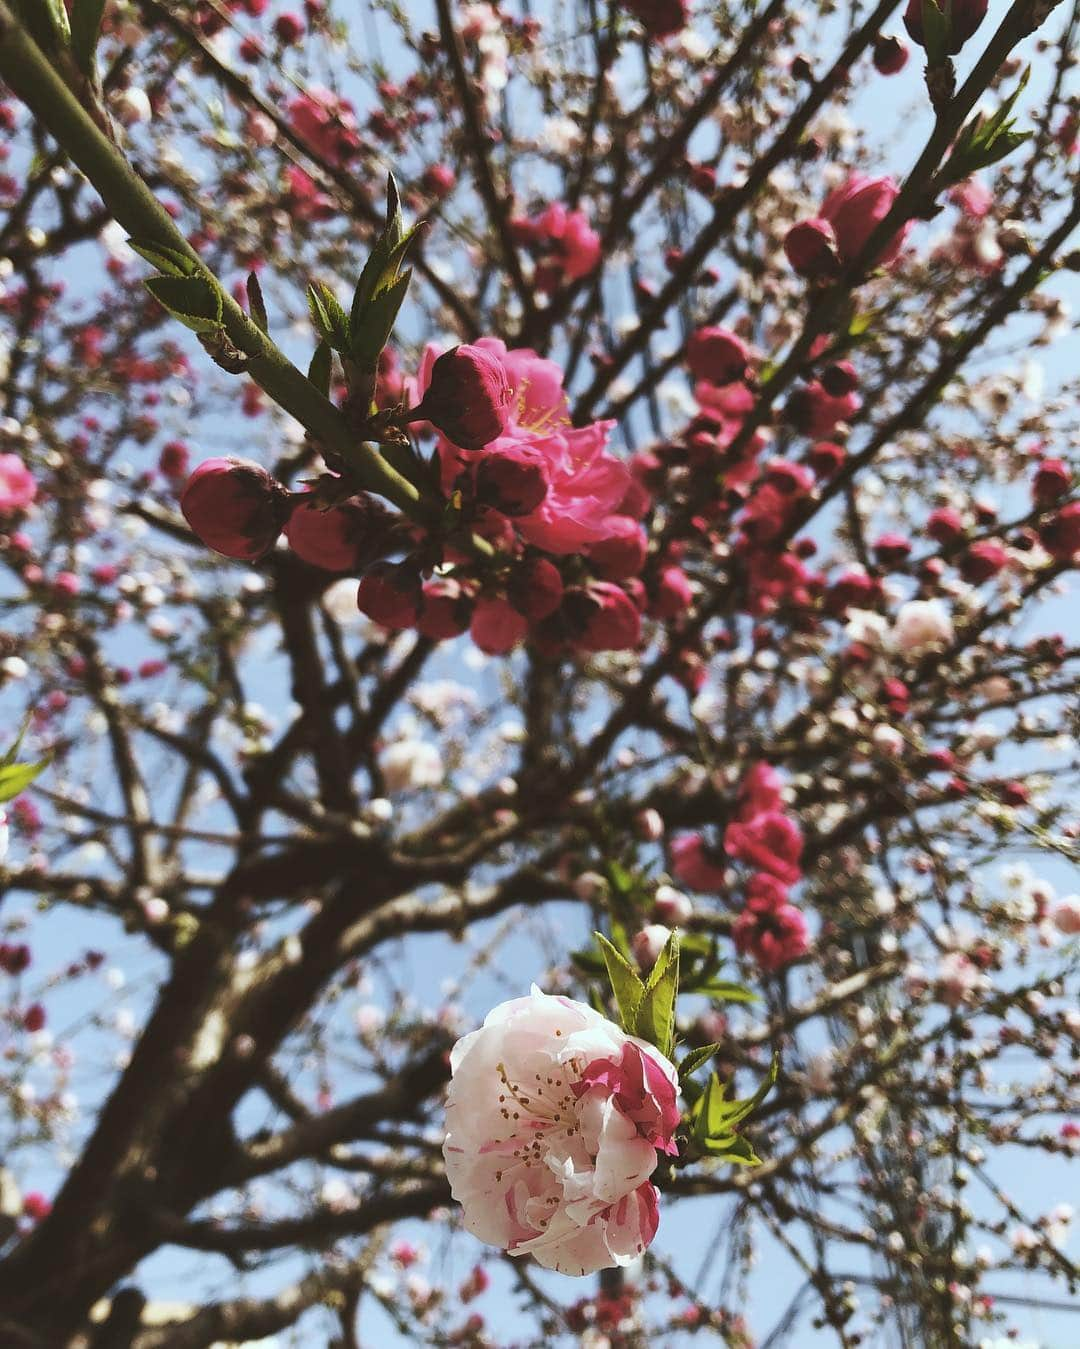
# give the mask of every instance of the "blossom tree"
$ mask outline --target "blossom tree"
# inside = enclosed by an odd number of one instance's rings
[[[1080,446],[1070,294],[1080,267],[1078,0],[692,5],[683,0],[345,5],[344,0],[0,0],[0,731],[0,1342],[21,1349],[192,1349],[219,1344],[647,1344],[961,1346],[1012,1342],[1076,1311],[1068,1192],[1080,1140],[1077,1069]]]

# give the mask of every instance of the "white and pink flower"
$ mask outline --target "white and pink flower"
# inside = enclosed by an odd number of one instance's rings
[[[546,995],[534,986],[531,995],[501,1004],[490,1013],[482,1027],[459,1040],[452,1052],[444,1155],[452,1193],[463,1209],[465,1225],[473,1235],[514,1255],[530,1254],[544,1267],[577,1276],[634,1261],[652,1241],[658,1226],[658,1193],[649,1179],[657,1163],[657,1151],[676,1154],[674,1134],[679,1122],[676,1068],[651,1045],[627,1035],[584,1003]]]

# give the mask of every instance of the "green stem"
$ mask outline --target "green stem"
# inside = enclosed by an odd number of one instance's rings
[[[115,219],[136,240],[177,250],[197,264],[200,273],[221,294],[223,326],[232,344],[248,358],[243,369],[276,403],[300,422],[317,441],[343,457],[361,487],[383,496],[418,523],[432,527],[439,518],[439,504],[424,500],[415,485],[389,465],[371,445],[357,442],[342,414],[250,319],[208,269],[141,178],[97,126],[5,1],[0,0],[0,75],[90,181]]]

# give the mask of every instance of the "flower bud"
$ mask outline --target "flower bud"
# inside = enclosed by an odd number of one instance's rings
[[[1036,504],[1042,506],[1050,505],[1066,493],[1070,488],[1072,476],[1066,463],[1059,459],[1045,459],[1037,467],[1033,482],[1033,497]]]
[[[476,498],[478,502],[511,517],[527,515],[538,508],[548,494],[548,481],[545,455],[531,446],[519,444],[485,454],[476,466],[475,477]]]
[[[925,532],[930,538],[943,545],[951,544],[963,536],[965,528],[962,515],[955,509],[948,507],[941,507],[931,512],[926,521]]]
[[[652,38],[664,38],[682,30],[688,22],[688,12],[686,0],[624,0],[625,7],[641,24],[648,36]]]
[[[651,842],[659,841],[664,836],[664,823],[663,818],[655,808],[645,808],[637,813],[634,821],[635,831],[639,838]]]
[[[470,632],[474,642],[480,650],[490,655],[501,655],[512,649],[526,634],[528,625],[526,619],[504,599],[485,599],[479,601],[474,609],[470,625]]]
[[[363,493],[329,510],[322,510],[312,502],[302,502],[295,507],[285,527],[285,534],[292,549],[309,564],[331,572],[358,572],[388,549],[391,530],[395,517],[373,497]]]
[[[891,177],[868,178],[860,174],[852,174],[846,181],[828,195],[821,208],[821,214],[832,226],[840,260],[846,264],[860,254],[879,223],[887,216],[899,194],[899,188]],[[902,226],[876,257],[867,260],[867,265],[886,266],[897,257],[909,227],[909,222]]]
[[[749,353],[746,344],[736,335],[723,327],[707,326],[699,329],[691,336],[687,345],[687,364],[694,377],[718,385],[723,385],[743,379],[746,375]]]
[[[376,562],[365,574],[360,583],[358,593],[358,608],[371,619],[387,628],[402,629],[414,626],[419,615],[421,599],[421,582],[419,572],[409,563]]]
[[[820,378],[820,382],[830,396],[839,398],[854,391],[859,385],[859,379],[854,366],[850,361],[844,360],[831,363],[823,372]]]
[[[972,544],[960,558],[959,567],[961,574],[966,581],[973,584],[980,584],[990,579],[1001,571],[1008,561],[1008,552],[1002,545],[992,540],[984,540]]]
[[[1053,518],[1042,525],[1039,530],[1040,541],[1045,549],[1055,558],[1061,561],[1070,561],[1080,549],[1080,501],[1074,501],[1062,508]]]
[[[561,574],[555,564],[542,557],[531,557],[523,560],[512,573],[508,583],[508,598],[518,612],[531,621],[539,621],[554,613],[562,602],[564,590]]]
[[[948,18],[948,34],[945,47],[946,54],[956,55],[980,26],[987,12],[988,0],[946,0],[946,4],[937,6]],[[922,47],[926,46],[923,22],[923,0],[909,0],[903,19],[905,27],[913,42]]]
[[[190,527],[204,544],[227,557],[248,561],[257,560],[273,547],[289,515],[292,500],[287,490],[259,465],[250,461],[231,458],[214,458],[201,463],[188,480],[180,499],[181,510]]]
[[[623,589],[612,583],[600,581],[592,583],[586,588],[574,588],[565,593],[561,613],[566,621],[572,645],[586,652],[632,649],[637,646],[641,633],[641,618],[639,610]]]
[[[468,628],[471,615],[471,601],[456,580],[450,577],[431,580],[422,586],[419,614],[415,624],[421,634],[434,640],[445,640],[460,635]]]
[[[657,919],[670,926],[681,926],[686,924],[693,915],[693,904],[689,897],[683,892],[669,885],[660,885],[657,889],[654,900],[654,913]]]
[[[513,398],[513,392],[503,365],[482,347],[461,345],[446,352],[434,362],[428,387],[421,403],[411,414],[412,419],[426,419],[454,444],[465,450],[479,450],[504,433]]]
[[[895,36],[879,34],[874,38],[873,53],[873,63],[878,73],[888,76],[898,73],[905,67],[909,54],[907,46]]]
[[[839,260],[835,234],[829,221],[819,217],[800,221],[788,231],[784,241],[784,251],[792,267],[799,275],[812,280],[829,278],[839,273]]]
[[[636,933],[631,942],[631,947],[635,960],[643,971],[651,970],[671,935],[671,929],[661,924],[650,924]]]

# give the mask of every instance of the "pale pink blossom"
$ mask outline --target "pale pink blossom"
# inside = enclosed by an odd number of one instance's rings
[[[954,635],[953,626],[948,612],[941,600],[910,600],[900,608],[892,632],[893,641],[897,649],[908,658],[915,659],[932,650],[941,650],[952,643]]]
[[[652,1241],[658,1226],[658,1194],[649,1180],[657,1162],[656,1149],[675,1154],[674,1132],[679,1122],[675,1068],[650,1045],[626,1034],[585,1004],[544,994],[534,986],[531,995],[501,1004],[488,1015],[483,1027],[459,1040],[452,1052],[444,1155],[452,1193],[463,1209],[465,1226],[473,1235],[514,1255],[532,1254],[541,1266],[576,1276],[633,1262]]]

